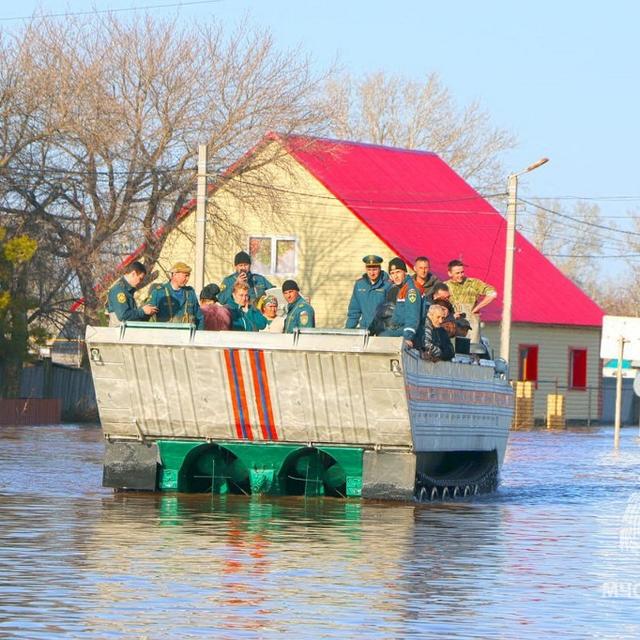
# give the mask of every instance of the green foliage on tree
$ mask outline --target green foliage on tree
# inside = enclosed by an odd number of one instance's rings
[[[37,242],[25,234],[10,236],[6,228],[0,227],[0,325],[3,329],[0,333],[0,360],[3,370],[1,395],[5,397],[16,397],[19,392],[21,368],[28,355],[29,334],[27,312],[34,302],[28,297],[26,282],[29,261],[33,258],[37,248]]]

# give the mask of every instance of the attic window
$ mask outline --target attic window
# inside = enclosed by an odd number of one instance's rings
[[[277,275],[281,276],[296,275],[296,265],[297,241],[294,237],[272,236],[251,236],[249,240],[249,251],[252,261],[251,268],[253,272],[268,275]]]

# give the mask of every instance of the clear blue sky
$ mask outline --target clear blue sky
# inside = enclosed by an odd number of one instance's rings
[[[522,182],[522,193],[531,196],[578,196],[584,198],[637,196],[633,201],[598,200],[605,216],[624,216],[631,207],[640,207],[640,188],[636,156],[640,143],[640,84],[638,74],[640,39],[640,3],[631,0],[587,1],[576,3],[542,0],[527,2],[487,1],[438,2],[411,0],[396,2],[377,0],[231,0],[189,5],[187,0],[182,7],[148,8],[149,13],[203,19],[213,16],[231,23],[247,14],[254,23],[271,28],[280,46],[289,47],[301,44],[320,66],[338,60],[344,69],[357,73],[381,69],[418,79],[435,70],[462,105],[476,98],[491,113],[494,123],[515,133],[520,146],[505,159],[507,172],[520,170],[543,155],[552,161]],[[84,0],[24,0],[14,3],[2,2],[0,18],[26,16],[39,7],[46,13],[88,10]],[[170,0],[100,0],[93,3],[98,10],[173,4]],[[20,22],[2,20],[0,26],[10,28]]]

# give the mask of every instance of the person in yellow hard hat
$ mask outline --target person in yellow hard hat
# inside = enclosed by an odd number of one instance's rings
[[[170,268],[170,278],[168,282],[158,286],[152,291],[149,303],[158,308],[156,320],[160,322],[181,323],[194,323],[198,329],[204,329],[204,319],[195,290],[187,284],[191,271],[191,267],[183,262],[177,262]]]

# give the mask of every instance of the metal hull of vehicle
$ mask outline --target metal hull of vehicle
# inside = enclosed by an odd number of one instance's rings
[[[87,327],[86,337],[102,426],[107,442],[104,484],[118,488],[162,490],[360,496],[375,498],[407,499],[449,478],[462,488],[478,490],[478,478],[493,464],[492,478],[502,462],[512,415],[512,391],[506,380],[491,367],[469,362],[429,363],[402,349],[401,338],[369,337],[365,332],[312,330],[291,334],[193,331],[184,325],[135,324],[112,328]],[[455,478],[455,468],[473,469],[474,478]]]

